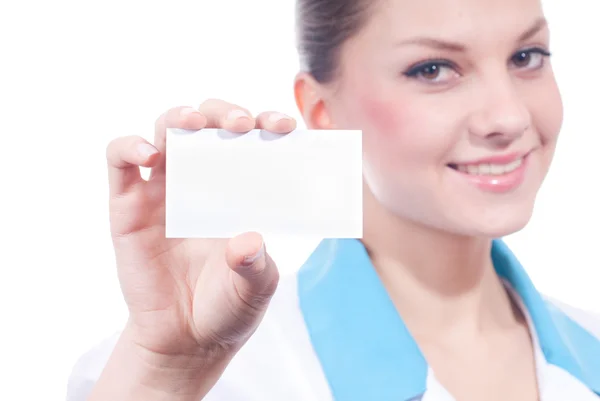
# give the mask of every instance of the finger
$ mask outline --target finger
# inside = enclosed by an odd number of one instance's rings
[[[161,155],[152,172],[152,177],[157,174],[164,173],[165,168],[166,142],[166,132],[167,128],[176,128],[192,130],[199,130],[206,127],[207,120],[205,116],[196,109],[188,106],[179,106],[168,110],[161,115],[155,122],[155,127],[154,144],[161,154]]]
[[[199,110],[207,119],[207,128],[222,128],[231,132],[244,133],[249,131],[255,128],[255,121],[250,112],[246,109],[240,106],[218,99],[210,99],[199,105]]]
[[[267,253],[262,237],[256,233],[246,233],[233,238],[229,241],[226,253],[226,258],[228,266],[236,273],[234,277],[234,283],[239,295],[245,303],[257,309],[261,309],[265,307],[276,290],[279,279],[279,275],[278,270],[274,263]]]
[[[109,181],[109,191],[111,196],[117,196],[130,190],[131,187],[143,181],[141,177],[139,167],[151,167],[156,163],[160,155],[159,151],[155,147],[139,136],[129,136],[115,139],[107,146],[106,154],[108,167]]]
[[[271,132],[285,134],[289,133],[295,129],[297,125],[296,121],[291,117],[282,113],[270,111],[259,113],[259,115],[256,118],[256,128],[263,129]]]

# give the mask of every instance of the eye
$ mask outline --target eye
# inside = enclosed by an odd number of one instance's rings
[[[520,51],[511,57],[511,62],[516,68],[523,69],[529,69],[534,70],[542,68],[544,66],[546,58],[552,56],[549,52],[543,49],[539,48],[529,49]]]
[[[422,63],[410,68],[409,70],[404,73],[405,76],[422,80],[426,82],[440,84],[458,75],[452,65],[445,61],[430,61],[428,62]]]

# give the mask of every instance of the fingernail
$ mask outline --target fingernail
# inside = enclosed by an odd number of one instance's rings
[[[260,249],[253,255],[245,256],[242,262],[242,265],[246,266],[250,266],[256,262],[260,257],[262,257],[265,251],[265,248],[264,241],[261,245]]]
[[[248,114],[242,110],[238,109],[234,109],[229,112],[227,116],[227,120],[233,122],[239,118],[244,118],[242,117],[249,118]]]
[[[289,121],[290,117],[282,113],[278,113],[278,112],[276,113],[272,113],[269,117],[269,121],[272,123],[276,123],[282,120],[287,119],[288,119]]]
[[[180,115],[185,117],[186,116],[191,115],[189,114],[199,113],[199,111],[191,107],[187,107],[182,109],[181,108]]]
[[[138,145],[137,149],[139,154],[146,159],[157,153],[158,153],[158,151],[155,147],[151,145],[146,143],[143,143]]]

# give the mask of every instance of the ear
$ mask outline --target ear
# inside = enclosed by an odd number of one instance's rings
[[[309,129],[334,129],[330,111],[327,106],[324,97],[326,89],[320,84],[308,73],[302,72],[296,75],[294,86],[294,91],[296,104],[306,124]]]

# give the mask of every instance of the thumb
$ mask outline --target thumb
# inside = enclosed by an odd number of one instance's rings
[[[226,260],[229,267],[234,273],[233,281],[239,296],[244,302],[254,309],[262,311],[266,308],[277,287],[279,279],[279,273],[277,268],[271,257],[267,254],[265,245],[262,237],[259,233],[248,232],[233,238],[229,241],[226,252]]]

